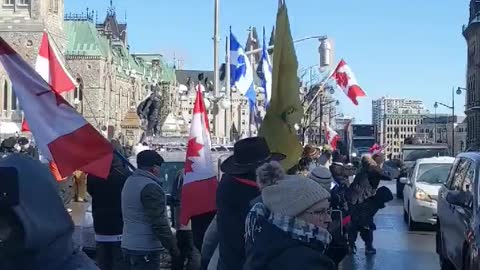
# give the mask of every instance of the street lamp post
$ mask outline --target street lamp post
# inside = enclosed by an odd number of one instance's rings
[[[293,43],[297,43],[302,42],[308,40],[314,39],[318,39],[319,41],[323,41],[328,39],[329,38],[325,35],[321,36],[319,35],[315,35],[313,36],[309,36],[302,38],[294,40],[293,39]],[[245,53],[247,56],[253,54],[260,53],[263,51],[263,47],[261,47],[256,49],[247,51]],[[267,47],[267,50],[270,50],[274,48],[274,45],[272,45]]]
[[[451,147],[452,151],[452,155],[456,154],[455,153],[455,94],[456,92],[459,96],[462,92],[468,90],[465,88],[459,87],[455,90],[454,86],[452,89],[452,101],[451,106],[445,104],[440,102],[435,102],[434,106],[435,110],[438,108],[438,105],[441,105],[447,108],[452,110],[452,135],[451,133],[452,137],[451,143],[452,143]]]
[[[434,106],[434,143],[437,143],[437,108],[438,107]]]
[[[454,138],[455,134],[454,127],[455,129],[454,125],[455,119],[454,102],[452,99],[452,106],[450,106],[440,102],[436,102],[434,103],[434,107],[435,109],[438,108],[438,105],[441,105],[447,108],[452,110],[452,139],[451,143],[452,143],[451,147],[452,155],[456,155],[453,153],[455,153]]]

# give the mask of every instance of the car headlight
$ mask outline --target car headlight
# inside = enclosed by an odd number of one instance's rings
[[[428,194],[422,190],[418,188],[416,188],[415,197],[416,199],[421,201],[432,202],[432,200]]]

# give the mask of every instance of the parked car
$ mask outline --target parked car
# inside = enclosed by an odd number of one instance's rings
[[[415,230],[418,223],[426,223],[434,225],[437,221],[437,196],[440,188],[448,177],[450,170],[455,159],[452,157],[434,157],[432,158],[428,158],[418,159],[415,163],[412,171],[407,177],[403,177],[399,180],[405,185],[403,192],[404,204],[404,218],[407,223],[410,230]]]
[[[441,269],[446,270],[476,270],[480,269],[480,263],[478,251],[480,246],[480,217],[479,212],[480,200],[479,190],[480,186],[479,181],[480,152],[466,152],[458,155],[450,172],[447,180],[440,189],[438,195],[438,215],[436,241],[436,248],[440,259]]]
[[[402,147],[401,154],[402,166],[400,174],[397,178],[396,185],[396,194],[398,199],[403,199],[403,191],[405,184],[401,183],[400,178],[408,176],[411,172],[415,163],[415,161],[421,158],[426,158],[444,156],[449,156],[449,149],[447,144],[404,144]]]

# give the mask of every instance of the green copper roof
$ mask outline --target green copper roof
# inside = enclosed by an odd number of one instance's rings
[[[86,21],[65,21],[64,26],[67,39],[66,55],[75,55],[96,56],[100,56],[107,57],[110,52],[108,41],[98,33],[93,23]]]
[[[76,56],[94,56],[107,58],[111,56],[113,61],[117,67],[116,75],[123,78],[129,78],[133,71],[136,75],[153,82],[153,80],[173,83],[176,81],[175,70],[169,66],[164,60],[161,54],[131,54],[124,44],[118,41],[114,41],[111,45],[107,38],[101,35],[97,30],[95,25],[88,21],[65,21],[64,27],[68,39],[66,49],[65,55]],[[160,66],[160,70],[152,68],[152,62],[158,59]]]

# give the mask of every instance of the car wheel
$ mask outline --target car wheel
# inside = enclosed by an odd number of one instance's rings
[[[452,264],[446,257],[444,254],[443,244],[443,240],[441,234],[440,226],[437,226],[437,237],[436,241],[437,247],[437,251],[439,256],[440,268],[442,270],[455,270],[455,268]]]
[[[418,226],[417,226],[418,224],[414,221],[412,219],[410,212],[410,210],[409,210],[408,215],[408,223],[407,221],[409,231],[414,231],[416,230]],[[408,210],[409,208],[410,209],[409,207],[408,205]]]
[[[397,179],[396,184],[396,197],[399,199],[403,199],[403,188],[402,184],[401,184],[399,179]]]

